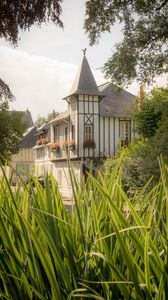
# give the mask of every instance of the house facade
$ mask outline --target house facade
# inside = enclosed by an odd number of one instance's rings
[[[24,134],[20,144],[20,148],[18,152],[19,153],[14,154],[11,156],[10,167],[6,168],[8,169],[7,174],[7,175],[9,179],[12,175],[12,185],[16,185],[18,180],[20,177],[24,180],[29,173],[34,173],[35,158],[35,154],[32,148],[36,142],[37,137],[36,136],[37,129],[34,125],[32,117],[30,112],[28,109],[25,111],[16,111],[22,115],[22,121],[26,126],[27,128]],[[12,110],[10,113],[13,114]]]
[[[35,162],[38,175],[43,175],[47,172],[52,172],[57,181],[63,196],[68,197],[71,195],[72,191],[71,183],[67,161],[67,157],[72,162],[74,171],[79,181],[80,182],[85,171],[88,167],[91,160],[108,156],[115,155],[117,151],[119,144],[123,145],[127,145],[133,137],[132,129],[133,127],[133,122],[131,117],[132,113],[132,105],[136,97],[124,90],[118,91],[117,87],[111,83],[106,83],[98,87],[97,85],[84,52],[84,54],[82,62],[72,86],[71,90],[64,100],[67,101],[68,110],[60,114],[50,122],[46,132],[42,129],[39,133],[39,137],[36,146],[34,147],[35,153]]]
[[[35,154],[32,148],[34,145],[36,141],[36,136],[37,130],[35,126],[32,127],[27,129],[24,135],[20,145],[20,149],[19,149],[18,153],[12,155],[10,164],[10,168],[9,177],[13,174],[12,177],[12,181],[13,185],[16,185],[18,180],[20,177],[24,180],[26,180],[27,176],[27,174],[34,173],[35,167]]]

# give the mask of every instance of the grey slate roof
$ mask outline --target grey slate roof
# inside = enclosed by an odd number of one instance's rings
[[[33,127],[34,125],[34,123],[30,112],[28,109],[25,111],[19,111],[13,110],[8,112],[11,114],[14,112],[16,112],[20,114],[21,114],[22,118],[22,121],[25,125],[26,123],[27,128]]]
[[[30,128],[29,128],[24,135],[21,142],[20,147],[23,148],[30,148],[34,147],[35,143],[36,145],[37,136],[35,136],[37,132],[37,128],[34,126]]]
[[[49,130],[49,126],[50,127],[48,122],[46,123],[45,123],[40,127],[38,129],[39,131],[44,130]]]
[[[101,100],[100,105],[100,115],[103,116],[107,116],[126,117],[131,117],[134,107],[133,109],[133,104],[135,100],[136,96],[122,89],[119,92],[118,87],[111,83],[108,82],[104,84],[99,86],[99,90],[105,94],[106,96]]]
[[[27,128],[34,126],[34,124],[30,111],[27,109],[24,113],[23,111],[23,116],[22,121],[29,127]]]
[[[87,60],[86,56],[84,54],[83,58],[82,63],[79,69],[72,86],[71,90],[68,95],[63,99],[65,99],[70,96],[74,94],[78,94],[97,95],[102,95],[98,88],[95,80],[90,67]]]

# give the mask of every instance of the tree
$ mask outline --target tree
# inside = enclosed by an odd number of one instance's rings
[[[26,125],[22,121],[23,113],[19,112],[14,112],[16,111],[10,112],[6,107],[0,110],[0,161],[3,163],[10,158],[11,155],[17,153],[19,149],[22,136],[26,129]]]
[[[0,79],[0,110],[3,109],[7,108],[8,106],[8,101],[13,101],[15,99],[14,96],[11,91],[7,84]]]
[[[53,112],[48,114],[47,117],[42,116],[38,115],[36,122],[35,120],[35,124],[37,127],[41,127],[43,124],[48,122],[55,118],[59,113],[57,111],[56,113],[54,109]]]
[[[28,0],[30,1],[24,0],[0,0],[0,37],[5,39],[10,42],[14,45],[17,45],[19,38],[19,30],[24,30],[28,29],[29,30],[32,25],[36,25],[40,26],[42,22],[48,23],[51,19],[52,22],[60,27],[63,27],[60,17],[62,10],[61,6],[62,0]]]
[[[99,40],[102,32],[112,31],[112,26],[117,22],[121,23],[122,27],[123,38],[121,42],[116,45],[116,49],[112,56],[105,64],[103,69],[106,76],[110,78],[118,85],[126,85],[136,78],[141,82],[148,83],[156,76],[168,72],[168,49],[167,45],[168,39],[168,20],[167,16],[168,6],[168,0],[135,0],[131,1],[125,0],[120,1],[110,0],[90,0],[86,2],[86,8],[85,29],[89,36],[91,45],[96,44]]]
[[[29,30],[32,25],[40,26],[42,22],[46,23],[50,21],[59,26],[59,27],[63,27],[63,22],[59,19],[62,12],[61,4],[63,0],[28,0],[30,1],[24,0],[0,0],[0,38],[5,38],[5,40],[9,41],[12,45],[17,46],[19,38],[19,30]],[[1,106],[3,96],[10,101],[14,99],[13,95],[6,83],[0,79],[0,104]]]
[[[4,38],[13,45],[16,47],[19,39],[19,30],[29,30],[32,25],[36,25],[40,26],[42,22],[46,23],[50,21],[59,26],[59,27],[63,27],[60,17],[62,10],[61,6],[62,0],[0,0],[0,38]],[[8,102],[14,100],[14,97],[8,86],[4,81],[0,79],[0,133],[1,131],[0,140],[0,160],[4,160],[6,158],[10,158],[11,154],[15,153],[19,150],[19,146],[21,138],[25,130],[25,126],[21,120],[22,116],[18,113],[13,111],[12,115],[8,110]]]
[[[159,181],[160,175],[159,158],[162,157],[164,161],[168,164],[168,93],[168,88],[162,89],[153,89],[149,95],[147,95],[141,105],[141,109],[135,112],[134,119],[136,124],[135,129],[138,136],[137,140],[135,140],[126,148],[119,154],[117,158],[111,158],[106,161],[105,167],[108,172],[111,172],[111,168],[116,164],[116,161],[120,160],[123,168],[123,182],[125,190],[130,193],[134,193],[138,191],[145,185],[148,180],[152,179],[149,186],[150,187],[154,185]]]
[[[153,136],[155,136],[157,130],[160,125],[160,121],[163,122],[164,118],[168,117],[168,89],[154,88],[145,98],[141,103],[140,110],[138,108],[134,115],[135,129],[137,134],[142,136],[144,139],[149,138]]]

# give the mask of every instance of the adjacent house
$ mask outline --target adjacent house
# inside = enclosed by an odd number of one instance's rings
[[[132,129],[133,127],[133,122],[131,118],[132,112],[132,105],[136,97],[124,90],[119,91],[116,86],[108,82],[98,87],[87,60],[85,53],[84,54],[82,62],[70,91],[64,98],[67,103],[67,111],[60,114],[48,124],[47,130],[42,129],[39,133],[39,141],[34,148],[35,152],[35,163],[38,174],[43,175],[47,172],[52,171],[59,185],[62,195],[66,197],[70,196],[72,192],[71,184],[67,162],[68,157],[72,163],[75,173],[80,183],[82,176],[93,158],[102,158],[109,155],[115,155],[119,145],[127,145],[133,137]]]
[[[19,152],[11,156],[11,162],[9,170],[9,176],[13,173],[12,179],[12,183],[15,184],[17,183],[17,177],[22,177],[23,180],[25,176],[29,173],[34,173],[35,158],[35,154],[32,148],[33,148],[35,144],[37,139],[36,135],[37,131],[37,129],[33,122],[31,114],[29,110],[24,111],[26,112],[19,112],[23,114],[22,118],[22,122],[26,124],[28,128],[25,133],[22,139]]]

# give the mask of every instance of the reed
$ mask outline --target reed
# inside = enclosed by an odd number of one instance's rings
[[[103,176],[99,173],[97,180],[90,174],[86,183],[79,185],[71,169],[71,180],[73,180],[75,207],[68,213],[62,201],[57,184],[52,176],[45,178],[45,189],[42,188],[37,179],[33,179],[35,187],[31,184],[25,185],[21,181],[15,191],[11,190],[10,182],[4,175],[0,182],[0,298],[16,300],[31,299],[51,299],[55,300],[86,299],[99,299],[103,300],[122,299],[168,299],[168,188],[168,170],[166,164],[161,166],[162,174],[160,182],[150,191],[146,192],[148,183],[136,197],[128,198],[122,187],[122,171],[119,163],[109,177]]]

